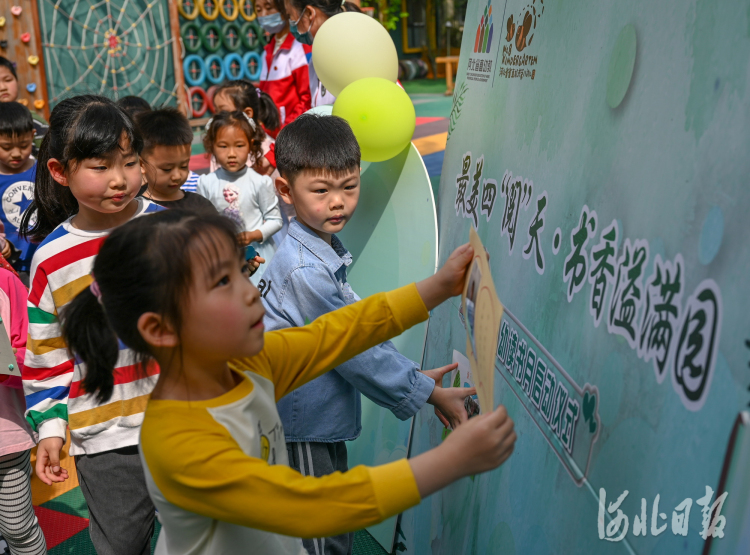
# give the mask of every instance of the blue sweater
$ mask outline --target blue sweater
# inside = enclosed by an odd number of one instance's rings
[[[361,392],[377,404],[392,411],[394,415],[403,420],[410,418],[422,407],[433,391],[435,381],[419,372],[417,364],[400,354],[390,342],[386,342],[351,359],[324,375],[297,389],[279,401],[278,408],[284,428],[286,441],[338,442],[357,438],[361,431]],[[293,219],[287,235],[267,268],[259,287],[267,313],[264,322],[268,331],[304,325],[329,312],[360,300],[346,280],[346,269],[353,259],[335,235],[330,246],[310,229]]]

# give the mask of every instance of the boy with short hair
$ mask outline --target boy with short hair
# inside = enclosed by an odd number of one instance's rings
[[[264,322],[268,330],[305,325],[321,315],[360,300],[347,281],[346,269],[353,259],[336,235],[352,216],[358,202],[360,182],[360,149],[349,125],[339,117],[303,114],[280,131],[276,144],[277,168],[282,176],[276,179],[277,191],[285,203],[294,205],[297,216],[290,224],[288,232],[258,286],[267,312]],[[389,341],[351,359],[280,400],[278,406],[284,429],[290,465],[305,475],[321,476],[348,469],[345,441],[357,439],[361,431],[361,392],[403,420],[410,418],[427,402],[434,405],[454,426],[465,420],[464,398],[474,393],[472,389],[439,387],[443,375],[454,368],[455,364],[423,373],[416,364],[399,353]],[[347,554],[352,552],[353,533],[331,538],[307,539],[302,541],[310,554]]]
[[[141,190],[140,194],[152,201],[166,208],[177,208],[195,211],[208,211],[215,212],[215,208],[210,201],[194,192],[181,189],[188,179],[193,133],[187,118],[177,110],[172,108],[162,108],[157,110],[145,111],[136,115],[136,122],[144,141],[144,146],[141,156],[141,168],[147,184]]]
[[[2,202],[0,218],[5,229],[5,238],[0,240],[0,248],[2,254],[19,274],[24,284],[28,285],[28,274],[36,246],[19,235],[19,228],[23,213],[33,200],[36,162],[31,156],[35,134],[32,116],[29,110],[19,102],[0,102],[0,198]]]

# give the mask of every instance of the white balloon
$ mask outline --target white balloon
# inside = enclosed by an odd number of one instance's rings
[[[385,28],[374,18],[358,12],[344,12],[328,19],[319,29],[314,39],[312,57],[316,72],[321,82],[334,96],[338,96],[345,87],[355,81],[363,78],[376,77],[387,79],[395,83],[398,76],[398,59],[396,49],[391,37]]]

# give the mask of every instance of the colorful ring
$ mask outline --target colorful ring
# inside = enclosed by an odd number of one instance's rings
[[[201,26],[199,32],[203,48],[211,53],[217,52],[222,47],[222,38],[221,29],[218,23],[214,22],[210,22]],[[208,35],[210,31],[214,31],[216,35],[216,42],[212,47]]]
[[[214,3],[214,11],[210,14],[206,11],[205,6],[205,2],[208,0],[194,0],[198,3],[199,11],[202,17],[208,21],[213,21],[219,17],[220,11],[217,5]],[[211,2],[215,2],[217,0],[210,0]]]
[[[191,54],[186,56],[183,62],[184,80],[191,86],[197,86],[204,82],[207,72],[204,60],[199,56],[195,54]],[[191,76],[191,64],[196,61],[198,64],[200,78],[195,78]]]
[[[186,50],[190,53],[197,53],[201,48],[202,44],[202,40],[200,36],[200,28],[197,22],[190,21],[182,25],[180,33]],[[192,36],[196,39],[195,44],[187,38],[188,34],[191,30],[193,32]]]
[[[224,24],[221,29],[222,37],[222,42],[226,50],[234,53],[242,47],[242,31],[241,26],[237,23],[232,21]],[[229,39],[231,31],[233,31],[236,39],[234,46],[230,43]]]
[[[254,5],[254,0],[237,0],[239,15],[246,21],[250,22],[255,20],[257,16]],[[248,5],[252,8],[252,12],[248,16],[246,9]]]
[[[200,87],[196,86],[192,86],[188,91],[188,96],[190,104],[191,111],[194,118],[199,118],[204,116],[209,107],[209,100],[206,91]],[[202,105],[200,110],[196,110],[193,105],[193,94],[198,94],[202,99]]]
[[[236,53],[228,53],[224,58],[223,62],[225,75],[228,80],[238,80],[242,78],[244,74],[243,63],[243,59]],[[238,63],[239,70],[237,74],[233,73],[231,63],[234,61]]]
[[[240,10],[238,0],[229,0],[232,4],[234,9],[231,13],[227,13],[224,8],[225,0],[217,0],[219,10],[223,18],[230,22],[234,21],[238,18]]]
[[[249,52],[244,55],[242,59],[243,65],[243,71],[246,77],[251,81],[256,81],[260,78],[262,70],[262,61],[260,55],[256,52]],[[257,64],[257,70],[255,73],[251,73],[249,69],[250,63],[254,58]]]
[[[193,9],[191,12],[187,12],[184,7],[185,0],[177,0],[177,8],[180,15],[185,19],[190,21],[195,20],[198,16],[200,8],[199,4],[201,0],[193,0]]]
[[[247,49],[257,51],[262,50],[262,32],[257,24],[253,22],[247,22],[241,26],[241,35],[240,35],[242,42]]]
[[[208,102],[209,103],[208,108],[211,113],[214,114],[216,113],[216,109],[213,101],[215,96],[216,91],[220,85],[211,85],[206,91]]]
[[[204,59],[204,63],[206,68],[206,78],[210,83],[214,84],[218,84],[222,83],[225,79],[225,74],[223,60],[219,55],[215,54],[211,54]],[[220,75],[214,76],[211,70],[212,66],[212,62],[218,62],[218,66],[220,69]]]

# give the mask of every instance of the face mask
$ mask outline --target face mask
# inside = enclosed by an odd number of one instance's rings
[[[262,28],[270,34],[275,34],[279,32],[284,28],[285,22],[281,16],[279,12],[266,16],[258,17],[258,22]]]
[[[312,25],[312,20],[314,16],[311,17],[310,22],[310,28],[304,33],[300,33],[297,27],[302,18],[305,12],[303,12],[300,16],[296,22],[290,22],[290,30],[293,35],[297,41],[304,45],[313,45],[313,38],[310,29]]]

